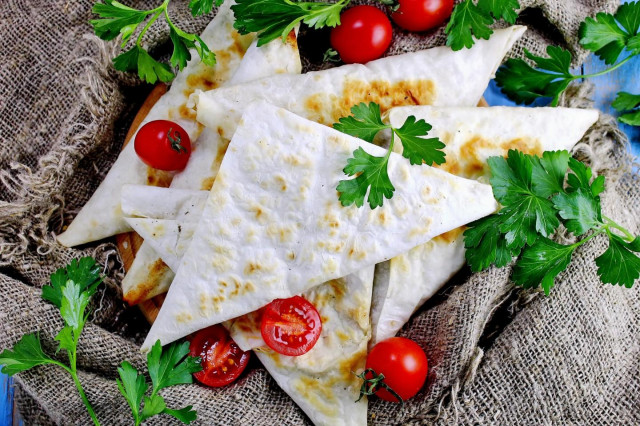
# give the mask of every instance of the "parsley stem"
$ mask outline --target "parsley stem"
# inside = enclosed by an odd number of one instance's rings
[[[583,79],[595,77],[603,75],[613,71],[618,68],[622,66],[636,55],[631,55],[626,58],[613,66],[604,70],[603,71],[591,74],[587,74],[574,76],[574,79],[582,78]]]
[[[606,225],[597,229],[590,235],[578,241],[570,246],[573,250],[574,249],[584,244],[590,240],[606,231]]]
[[[385,160],[388,161],[389,158],[391,153],[393,150],[395,139],[395,131],[392,127],[391,130],[391,139],[389,147],[387,152],[385,156]]]
[[[72,377],[83,402],[84,403],[89,414],[92,419],[95,426],[101,426],[94,411],[83,389],[76,372],[74,371],[70,371]]]
[[[605,226],[607,229],[612,228],[613,228],[619,231],[624,235],[626,240],[629,242],[633,241],[636,237],[623,227],[615,222],[610,218],[606,216],[602,216],[606,222]]]
[[[141,41],[143,36],[153,23],[162,15],[163,11],[166,11],[168,4],[170,0],[165,0],[162,5],[152,11],[156,13],[147,23],[143,28],[140,33],[136,41],[136,45],[140,46]]]

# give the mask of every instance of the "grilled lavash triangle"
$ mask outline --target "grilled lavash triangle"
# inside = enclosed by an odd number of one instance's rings
[[[215,66],[211,67],[203,63],[197,53],[193,50],[191,59],[183,70],[177,74],[170,88],[151,109],[140,127],[150,121],[161,119],[171,120],[182,126],[197,150],[197,138],[201,130],[192,111],[186,107],[189,96],[196,90],[213,89],[229,78],[237,68],[254,35],[241,36],[233,28],[234,17],[230,8],[232,2],[225,2],[219,9],[216,15],[200,36],[205,43],[215,49],[217,61]],[[121,215],[120,190],[123,184],[146,184],[167,187],[173,175],[153,169],[144,164],[135,153],[134,144],[130,143],[121,152],[105,178],[65,231],[57,237],[59,243],[69,247],[97,240],[132,230]]]
[[[371,324],[369,313],[373,285],[374,265],[352,274],[321,284],[301,295],[314,305],[323,319],[323,328],[320,338],[312,350],[303,356],[296,357],[282,356],[266,347],[260,328],[260,309],[225,323],[232,337],[241,349],[246,351],[254,349],[265,367],[280,386],[305,412],[315,425],[366,425],[367,407],[366,397],[355,403],[358,398],[361,381],[355,376],[363,370],[366,361],[367,345],[371,335]],[[194,191],[131,185],[123,187],[123,212],[150,217],[161,216],[165,219],[126,218],[132,226],[156,251],[169,266],[173,267],[176,260],[176,247],[185,248],[183,241],[190,239],[196,226],[192,219],[200,216],[203,202],[207,195],[208,191]]]
[[[315,306],[323,319],[323,329],[317,344],[305,355],[294,357],[281,355],[268,348],[255,349],[256,354],[264,366],[280,386],[308,416],[315,425],[367,425],[367,403],[366,396],[357,402],[361,380],[355,376],[364,370],[367,353],[367,345],[370,338],[370,311],[374,267],[370,266],[355,274],[350,274],[351,280],[343,278],[334,280],[305,292],[303,296]],[[260,336],[259,324],[254,324],[251,332],[234,333],[234,328],[230,330],[234,339],[242,339],[248,336]]]
[[[301,63],[294,29],[292,30],[284,44],[280,38],[258,48],[256,39],[249,47],[234,75],[227,81],[221,84],[234,84],[250,81],[275,74],[288,73],[301,73]],[[152,245],[144,241],[122,283],[123,299],[132,305],[151,298],[167,291],[174,277],[174,273],[160,258],[157,253],[153,253]],[[227,147],[229,141],[221,136],[217,131],[205,128],[199,136],[197,148],[192,153],[185,169],[174,176],[169,187],[195,190],[210,189]],[[160,203],[164,198],[157,196],[152,187],[147,187],[149,195],[147,205],[142,207],[148,210],[149,206]],[[123,203],[122,208],[124,215],[150,217],[162,219],[158,214],[138,214],[134,211],[127,212],[127,207]],[[130,196],[122,192],[122,202],[135,201],[136,195]],[[171,201],[180,195],[172,194],[166,200]],[[138,195],[144,195],[145,191],[137,191]]]
[[[465,49],[455,52],[447,47],[438,47],[421,51],[383,58],[364,64],[352,64],[321,71],[307,73],[297,76],[287,76],[279,75],[245,84],[226,87],[220,90],[193,94],[193,100],[197,106],[197,120],[208,127],[232,136],[239,118],[248,104],[256,100],[264,100],[316,122],[329,125],[350,114],[350,108],[361,102],[377,102],[383,112],[394,106],[408,105],[475,106],[479,101],[490,80],[514,42],[521,37],[526,28],[521,26],[514,26],[504,29],[496,30],[489,40],[477,40],[473,49]]]
[[[361,148],[373,155],[384,156],[385,150],[263,102],[249,105],[231,142],[211,191],[193,239],[181,262],[164,304],[143,345],[145,351],[157,340],[167,344],[192,332],[251,312],[278,298],[291,297],[329,280],[344,276],[393,257],[436,236],[494,212],[497,207],[490,186],[457,177],[428,166],[411,166],[407,160],[396,154],[390,154],[387,171],[396,188],[393,198],[376,210],[341,205],[335,187],[345,176],[342,169],[355,149]]]
[[[437,137],[446,144],[446,163],[436,166],[457,176],[489,182],[490,172],[486,159],[492,156],[506,156],[509,149],[516,149],[526,153],[541,155],[543,151],[570,150],[599,118],[597,110],[561,108],[492,107],[488,108],[442,108],[425,106],[393,108],[388,114],[391,126],[401,126],[408,116],[424,119],[433,126],[429,133],[430,137]],[[372,344],[395,335],[417,309],[465,265],[463,227],[451,231],[394,258],[389,263],[387,276],[383,266],[378,266],[374,294]]]

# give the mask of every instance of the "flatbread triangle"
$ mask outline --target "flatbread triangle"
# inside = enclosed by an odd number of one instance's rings
[[[438,167],[458,176],[488,182],[490,176],[487,160],[490,156],[506,156],[509,149],[517,149],[525,153],[541,155],[545,151],[571,149],[598,119],[598,110],[563,108],[521,108],[506,107],[472,108],[419,106],[395,108],[389,112],[390,125],[399,126],[411,115],[424,119],[433,126],[430,135],[436,136],[446,144],[446,162]],[[452,277],[465,263],[463,234],[464,228],[457,228],[392,259],[387,267],[380,266],[376,273],[376,286],[373,305],[373,344],[395,335],[417,309]]]
[[[344,175],[342,169],[354,150],[360,147],[374,155],[384,155],[383,149],[302,118],[285,110],[260,102],[249,106],[232,140],[208,199],[193,239],[181,263],[163,306],[142,348],[147,349],[158,339],[165,344],[212,324],[220,323],[258,309],[276,298],[284,298],[299,294],[323,282],[344,276],[397,255],[440,234],[493,212],[497,206],[489,186],[460,178],[427,166],[412,166],[398,154],[391,154],[388,171],[397,188],[393,198],[376,210],[341,205],[335,188]]]
[[[233,28],[234,17],[230,8],[232,1],[223,4],[214,18],[201,34],[201,38],[210,46],[215,46],[217,55],[217,63],[214,68],[202,63],[198,55],[193,52],[192,58],[184,69],[176,76],[170,88],[151,109],[141,126],[152,120],[164,119],[176,122],[188,133],[193,143],[202,129],[195,121],[195,114],[186,105],[190,94],[197,90],[209,90],[215,88],[232,76],[255,35],[240,36]],[[58,235],[57,239],[62,245],[70,247],[101,239],[132,230],[121,215],[120,190],[124,184],[144,184],[158,186],[168,186],[174,174],[155,170],[145,165],[135,153],[134,144],[130,143],[123,150],[95,192],[62,234]]]

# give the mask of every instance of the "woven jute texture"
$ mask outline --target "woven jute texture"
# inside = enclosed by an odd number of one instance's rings
[[[73,249],[57,246],[54,237],[91,195],[119,153],[129,122],[150,88],[131,76],[114,71],[109,62],[117,51],[117,43],[104,43],[90,35],[91,0],[2,0],[0,7],[0,276],[0,350],[12,346],[23,334],[38,331],[48,354],[55,354],[54,336],[63,324],[56,309],[40,298],[40,289],[52,272],[74,258],[91,254],[102,264],[106,281],[92,301],[90,320],[80,342],[78,361],[80,378],[101,422],[106,425],[132,424],[127,405],[115,386],[116,368],[125,358],[144,371],[145,360],[138,347],[148,328],[137,308],[127,308],[120,298],[119,287],[124,271],[112,240]],[[581,248],[549,297],[513,289],[508,268],[489,270],[479,274],[460,273],[451,285],[428,303],[400,333],[418,341],[427,351],[431,368],[426,387],[403,407],[375,400],[369,404],[372,424],[428,423],[503,424],[640,424],[640,299],[637,286],[631,290],[599,284],[592,259],[603,250],[605,242],[598,240]],[[170,408],[191,404],[198,410],[198,424],[278,425],[303,424],[310,422],[256,361],[236,384],[214,390],[195,385],[170,387],[162,392]],[[637,233],[640,198],[639,177],[626,153],[627,143],[611,117],[603,117],[574,152],[607,178],[608,188],[602,200],[607,214]],[[619,0],[522,0],[521,22],[530,26],[527,35],[510,54],[521,55],[524,47],[541,54],[550,42],[573,51],[577,66],[586,54],[577,44],[577,28],[586,15],[615,10]],[[18,405],[27,424],[91,424],[69,375],[53,367],[39,367],[16,376]],[[442,31],[418,35],[397,31],[389,55],[443,44]],[[326,32],[300,34],[300,43],[307,70],[322,67],[318,55],[326,47]],[[199,32],[211,17],[191,18],[184,1],[175,0],[170,8],[176,23],[191,32]],[[168,29],[163,23],[154,24],[145,42],[156,55],[168,55]],[[562,100],[565,105],[589,107],[588,87],[575,88]],[[148,0],[133,3],[139,8],[154,6],[159,2]],[[149,424],[174,424],[168,417],[158,417]]]

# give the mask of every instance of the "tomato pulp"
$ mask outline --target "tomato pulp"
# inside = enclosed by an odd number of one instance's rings
[[[262,336],[267,346],[281,354],[289,356],[299,356],[311,350],[316,343],[322,331],[322,324],[320,316],[314,306],[305,299],[299,296],[286,299],[276,299],[263,309],[261,325]]]
[[[248,364],[250,357],[250,352],[245,352],[240,349],[230,336],[227,330],[222,325],[215,325],[199,331],[198,331],[191,340],[190,345],[190,355],[196,357],[200,357],[203,370],[194,374],[194,377],[201,383],[213,387],[219,387],[224,386],[236,380],[244,370]]]

